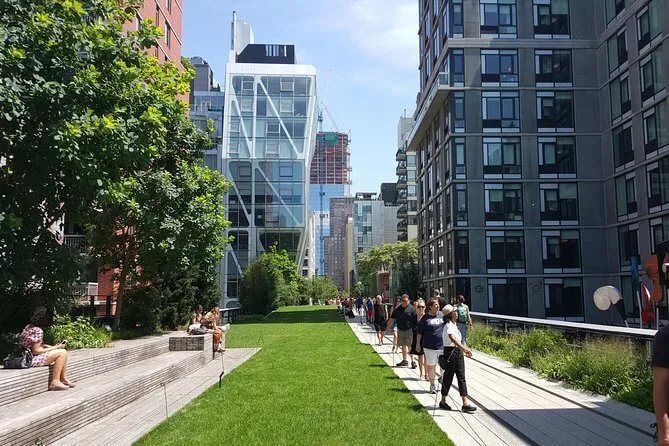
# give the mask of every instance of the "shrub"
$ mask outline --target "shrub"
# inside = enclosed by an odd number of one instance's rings
[[[80,316],[73,320],[67,315],[62,316],[55,316],[53,325],[46,330],[45,337],[45,342],[52,344],[57,344],[65,340],[69,341],[67,345],[68,349],[90,348],[101,348],[106,346],[110,340],[110,335],[104,329],[95,326],[90,323],[88,319]]]
[[[624,341],[605,339],[569,346],[567,340],[561,333],[551,330],[539,329],[526,332],[509,334],[499,333],[488,327],[477,326],[475,330],[469,331],[468,340],[471,346],[485,353],[492,354],[520,366],[528,367],[550,379],[560,380],[585,390],[600,394],[645,410],[652,411],[652,376],[649,364],[644,352]]]

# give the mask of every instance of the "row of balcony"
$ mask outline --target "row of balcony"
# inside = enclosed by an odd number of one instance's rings
[[[407,173],[407,165],[406,161],[403,161],[399,162],[396,168],[396,175],[402,175]]]

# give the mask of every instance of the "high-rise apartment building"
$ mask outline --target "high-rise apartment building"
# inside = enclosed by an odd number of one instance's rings
[[[630,257],[639,255],[643,265],[657,242],[669,239],[669,119],[667,115],[667,74],[669,70],[669,5],[666,1],[598,0],[420,0],[420,91],[407,153],[416,153],[418,169],[419,247],[422,278],[430,289],[440,288],[448,295],[464,293],[476,311],[593,322],[611,322],[611,313],[598,311],[591,300],[594,290],[603,285],[613,285],[622,290],[629,317],[639,313],[631,288]],[[666,302],[660,313],[666,319]]]
[[[397,190],[397,203],[399,206],[397,214],[398,220],[397,224],[398,236],[398,241],[404,241],[415,240],[417,236],[417,177],[416,156],[415,152],[408,153],[407,150],[409,136],[414,123],[413,118],[401,117],[397,126],[398,136],[396,158],[397,163],[396,172],[398,179],[396,186]]]
[[[393,243],[397,241],[397,214],[398,206],[391,203],[387,205],[381,197],[377,197],[377,193],[357,193],[353,202],[354,242],[354,251],[356,254],[369,251],[371,248],[379,246],[386,243]]]
[[[316,137],[316,145],[310,168],[310,187],[309,204],[311,211],[316,214],[315,225],[315,260],[316,274],[321,275],[329,274],[325,267],[325,242],[330,233],[330,198],[350,196],[350,168],[349,135],[344,133],[320,131]]]
[[[225,102],[225,94],[214,80],[214,73],[207,61],[199,57],[192,57],[190,60],[195,70],[195,78],[191,81],[190,100],[190,110],[189,115],[191,119],[201,130],[207,130],[209,120],[212,121],[214,132],[211,136],[213,140],[213,146],[204,151],[204,161],[206,166],[214,170],[219,170],[221,165],[223,142],[223,110]]]
[[[227,251],[222,263],[220,278],[226,306],[237,306],[237,290],[242,271],[258,254],[276,245],[279,250],[285,249],[300,272],[307,252],[308,238],[308,222],[309,162],[313,153],[317,128],[316,67],[296,63],[294,46],[279,44],[255,44],[250,25],[237,20],[235,14],[232,25],[232,45],[226,69],[223,127],[222,174],[233,184],[226,197],[227,218],[232,222],[228,232],[236,238]]]
[[[350,275],[354,268],[353,263],[350,259],[353,252],[353,236],[352,227],[348,228],[347,225],[352,217],[354,197],[332,197],[330,200],[330,235],[325,237],[324,251],[325,269],[329,278],[330,276],[340,290],[346,289]]]

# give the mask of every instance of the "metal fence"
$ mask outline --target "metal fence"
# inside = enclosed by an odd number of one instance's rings
[[[235,321],[242,313],[242,307],[236,307],[234,308],[224,308],[220,309],[221,315],[221,323],[231,323]]]
[[[650,346],[657,331],[653,329],[644,329],[584,323],[530,318],[487,313],[471,312],[472,318],[489,326],[493,326],[505,332],[524,331],[534,328],[549,328],[586,340],[590,337],[599,337],[628,339],[641,343],[645,343]]]

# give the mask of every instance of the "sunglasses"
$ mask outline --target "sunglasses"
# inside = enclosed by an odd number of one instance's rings
[[[419,306],[416,307],[422,309],[427,308],[424,306],[419,305]]]

